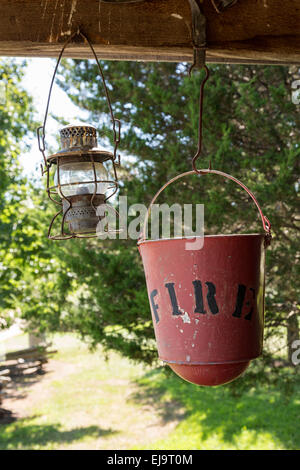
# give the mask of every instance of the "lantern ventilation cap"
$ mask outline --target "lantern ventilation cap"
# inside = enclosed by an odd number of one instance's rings
[[[62,151],[83,150],[88,150],[97,147],[97,131],[95,127],[91,125],[82,123],[73,123],[75,124],[70,124],[64,127],[60,130],[61,145]]]

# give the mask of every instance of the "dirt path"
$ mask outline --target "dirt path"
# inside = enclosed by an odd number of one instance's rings
[[[51,392],[49,387],[54,380],[61,380],[68,375],[74,373],[76,370],[76,365],[66,363],[52,359],[50,359],[48,363],[44,365],[44,375],[35,374],[32,378],[27,378],[23,381],[21,380],[13,381],[9,387],[5,390],[6,396],[3,401],[3,407],[13,412],[14,417],[17,419],[23,419],[30,416],[30,411],[37,403],[46,401],[50,396]]]
[[[141,397],[141,391],[135,382],[125,378],[111,376],[102,383],[103,388],[112,389],[115,395],[103,413],[84,405],[72,413],[72,419],[68,421],[68,433],[73,432],[77,429],[96,427],[105,431],[90,442],[77,440],[66,444],[57,440],[57,449],[125,449],[144,447],[148,443],[162,439],[170,433],[184,416],[184,412],[179,403],[171,402],[164,403],[163,408],[157,406],[157,399],[150,397]],[[45,374],[33,377],[22,384],[16,384],[8,390],[8,395],[3,402],[3,407],[12,411],[18,420],[32,419],[33,411],[49,402],[49,407],[56,407],[55,402],[52,406],[53,383],[66,382],[78,372],[78,364],[59,360],[51,359],[45,366]],[[99,392],[99,387],[87,382],[84,387],[93,395],[93,387]],[[51,423],[46,415],[41,420]],[[97,401],[94,407],[98,406]]]

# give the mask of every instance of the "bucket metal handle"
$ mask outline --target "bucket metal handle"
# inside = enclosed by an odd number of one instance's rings
[[[257,200],[251,191],[240,181],[234,177],[221,171],[209,169],[202,169],[196,171],[192,170],[178,175],[170,180],[161,187],[157,192],[151,201],[144,219],[143,230],[139,242],[140,243],[146,240],[146,233],[149,216],[153,205],[158,197],[165,189],[168,186],[177,180],[189,175],[198,174],[202,175],[205,174],[215,174],[220,175],[224,177],[233,181],[243,188],[251,198],[255,204],[259,212],[262,222],[263,228],[266,233],[266,246],[270,245],[271,239],[271,224],[267,217],[263,213],[261,208]]]

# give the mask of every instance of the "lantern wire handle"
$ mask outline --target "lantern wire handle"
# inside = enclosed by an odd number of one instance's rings
[[[94,48],[92,44],[86,35],[79,29],[71,35],[64,44],[60,53],[55,67],[50,86],[47,102],[43,124],[43,125],[37,128],[37,133],[39,148],[43,156],[45,164],[45,169],[42,168],[42,172],[43,174],[49,170],[49,164],[47,161],[45,154],[45,131],[49,108],[51,95],[57,71],[61,61],[61,59],[66,48],[73,39],[77,36],[81,36],[88,44],[92,52],[94,57],[97,64],[98,70],[102,80],[104,88],[105,95],[107,102],[113,126],[114,142],[114,161],[117,157],[117,149],[120,142],[120,135],[121,125],[120,120],[115,118],[113,112],[110,99],[109,94],[102,69]],[[117,164],[120,165],[120,155],[118,155],[118,160]],[[116,129],[116,122],[118,126]]]

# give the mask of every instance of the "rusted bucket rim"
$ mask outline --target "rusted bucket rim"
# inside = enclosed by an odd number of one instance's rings
[[[180,237],[167,238],[153,239],[142,239],[138,240],[137,244],[140,245],[146,243],[161,242],[165,241],[180,240],[185,240],[190,241],[190,240],[211,238],[238,237],[262,237],[262,238],[266,237],[266,234],[262,233],[252,233],[250,234],[222,234],[206,235],[202,236]]]
[[[212,365],[233,364],[237,364],[242,363],[249,362],[258,357],[257,355],[251,357],[243,359],[233,360],[226,361],[210,362],[191,362],[179,361],[167,360],[160,357],[159,358],[161,361],[167,364],[176,364],[189,366],[208,366]]]

